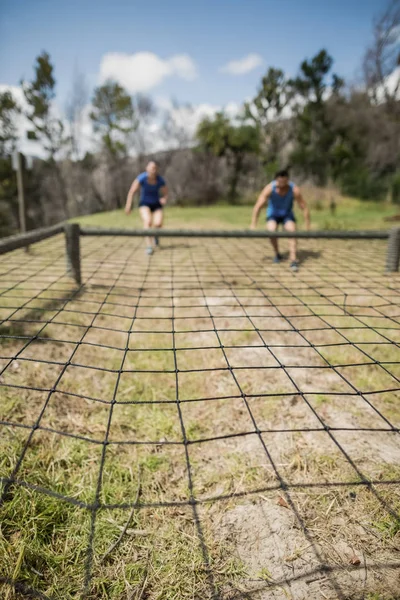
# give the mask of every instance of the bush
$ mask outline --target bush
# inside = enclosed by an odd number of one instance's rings
[[[391,181],[391,190],[392,202],[398,204],[400,204],[400,171],[397,171],[394,175]]]
[[[383,179],[373,175],[364,167],[359,167],[345,173],[339,180],[340,187],[343,194],[359,198],[365,200],[384,200],[388,189],[387,184]]]

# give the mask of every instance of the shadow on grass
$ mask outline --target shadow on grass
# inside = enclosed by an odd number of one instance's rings
[[[84,284],[77,290],[72,290],[68,293],[65,293],[64,298],[54,299],[49,299],[40,309],[36,308],[29,310],[21,320],[9,321],[6,319],[2,322],[0,322],[0,344],[7,343],[7,338],[12,338],[22,336],[34,336],[37,332],[32,330],[32,325],[37,324],[37,316],[38,312],[44,315],[47,311],[52,312],[61,310],[70,300],[74,300],[80,297],[83,293],[85,289]],[[45,332],[40,336],[43,338],[49,337]],[[43,319],[43,327],[47,321]],[[21,308],[16,308],[15,312]]]

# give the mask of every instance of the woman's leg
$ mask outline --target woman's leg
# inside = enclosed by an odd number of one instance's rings
[[[157,209],[159,210],[154,211],[153,216],[153,227],[156,228],[161,228],[163,224],[163,210],[161,209]],[[158,245],[158,243],[156,240],[156,245]]]
[[[139,208],[139,212],[142,219],[144,229],[148,229],[151,228],[152,224],[152,214],[150,208],[147,206],[142,206],[140,207]],[[146,237],[146,244],[148,248],[152,247],[152,238],[148,237]]]

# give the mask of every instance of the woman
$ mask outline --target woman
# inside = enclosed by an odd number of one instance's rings
[[[133,182],[128,193],[125,210],[126,215],[131,213],[134,194],[140,189],[139,211],[142,219],[144,228],[147,229],[152,227],[157,228],[161,228],[163,223],[163,207],[166,205],[168,192],[165,181],[158,173],[158,164],[154,161],[150,161],[146,167],[146,171],[140,174]],[[154,238],[146,237],[147,246],[146,251],[149,255],[153,254],[153,244],[158,245],[158,238]]]

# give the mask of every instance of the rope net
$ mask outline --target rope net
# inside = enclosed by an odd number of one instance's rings
[[[268,241],[162,239],[160,251],[147,258],[142,240],[114,237],[82,239],[82,285],[77,288],[66,272],[64,240],[61,236],[34,245],[29,254],[17,250],[0,258],[0,515],[0,584],[4,597],[145,599],[166,598],[359,598],[374,593],[396,594],[399,588],[400,474],[400,317],[399,306],[400,278],[384,274],[385,242],[302,242],[300,273],[290,273],[287,262],[273,266]]]

